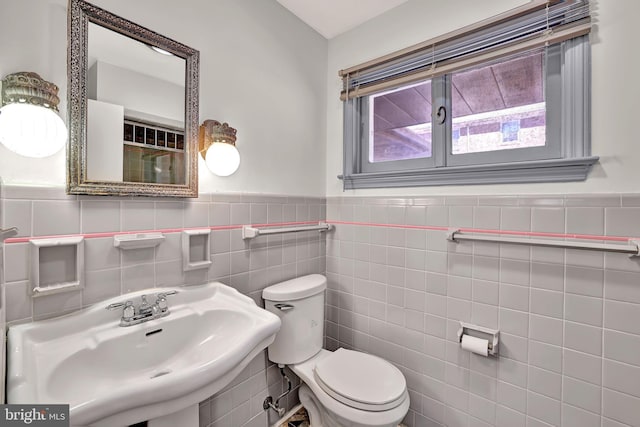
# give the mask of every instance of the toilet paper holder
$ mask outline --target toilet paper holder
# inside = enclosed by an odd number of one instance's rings
[[[461,344],[463,335],[467,335],[488,340],[488,354],[494,356],[498,354],[499,334],[499,330],[492,329],[460,321],[460,327],[457,332],[458,340]]]

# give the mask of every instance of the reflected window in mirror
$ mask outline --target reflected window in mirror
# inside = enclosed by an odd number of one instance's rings
[[[123,180],[129,182],[159,183],[168,184],[184,184],[184,131],[180,129],[163,128],[149,123],[144,123],[125,119],[124,125],[123,158]]]

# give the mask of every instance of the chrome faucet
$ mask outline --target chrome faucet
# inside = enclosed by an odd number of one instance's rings
[[[154,304],[150,304],[147,300],[147,295],[141,295],[141,301],[139,305],[135,307],[133,301],[129,300],[125,302],[121,302],[109,304],[106,309],[112,310],[123,307],[122,316],[120,322],[120,326],[130,326],[146,322],[147,321],[163,317],[169,315],[169,310],[167,300],[167,296],[176,294],[178,292],[174,290],[173,291],[158,293]]]

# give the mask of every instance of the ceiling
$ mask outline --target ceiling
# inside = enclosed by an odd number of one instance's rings
[[[330,39],[359,25],[407,1],[406,0],[291,0],[276,0],[282,5],[304,22],[326,38]]]
[[[89,68],[97,61],[105,62],[109,64],[167,81],[183,87],[185,82],[185,60],[179,57],[171,55],[163,55],[153,51],[148,45],[112,30],[91,22],[88,26],[88,39],[87,43],[88,59]]]

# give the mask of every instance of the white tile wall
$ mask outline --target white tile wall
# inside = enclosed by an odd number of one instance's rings
[[[212,265],[209,271],[182,273],[179,236],[170,234],[158,249],[122,253],[113,247],[111,238],[86,239],[87,287],[81,291],[44,298],[34,302],[27,298],[28,272],[26,244],[9,244],[4,247],[3,289],[7,320],[17,322],[48,317],[83,307],[140,287],[189,284],[218,279],[259,300],[261,290],[269,284],[298,275],[326,271],[328,277],[326,339],[328,348],[342,346],[371,352],[394,362],[406,375],[412,404],[405,422],[408,426],[517,426],[608,427],[640,426],[640,266],[640,260],[621,255],[573,250],[531,248],[485,243],[447,243],[444,231],[383,227],[389,225],[466,227],[638,237],[639,195],[573,196],[384,198],[341,198],[321,199],[278,196],[215,194],[189,200],[72,197],[59,190],[27,187],[5,187],[2,200],[3,227],[18,225],[21,236],[121,231],[315,220],[321,219],[381,223],[381,227],[341,224],[325,239],[310,235],[274,237],[246,244],[237,229],[212,232]],[[200,405],[201,426],[262,426],[275,420],[261,410],[263,397],[281,393],[283,385],[278,370],[260,354],[232,384]],[[487,359],[462,351],[455,340],[459,319],[502,329],[499,359]],[[288,400],[289,405],[296,403],[295,395]]]
[[[426,199],[336,198],[327,199],[327,219],[351,222],[337,225],[336,231],[327,237],[327,275],[329,279],[326,338],[328,348],[350,347],[380,355],[395,363],[407,377],[412,403],[405,423],[410,426],[560,426],[564,427],[615,426],[640,426],[640,259],[617,254],[484,243],[446,243],[444,231],[391,228],[384,225],[438,226],[640,237],[638,195],[544,196],[456,197]],[[488,359],[461,351],[455,338],[459,319],[501,330],[500,358]],[[382,226],[357,225],[371,221]],[[357,322],[349,314],[356,313]]]
[[[113,237],[85,238],[86,285],[83,290],[31,299],[28,294],[28,243],[4,244],[0,274],[3,296],[1,303],[9,323],[26,322],[55,316],[79,309],[134,290],[157,287],[195,284],[219,280],[254,298],[261,305],[261,290],[268,285],[300,275],[325,272],[325,239],[317,233],[301,233],[287,237],[259,238],[250,243],[243,241],[239,229],[217,230],[212,233],[212,266],[207,270],[182,271],[180,233],[167,233],[165,241],[156,248],[122,251],[113,247]],[[119,232],[211,226],[222,226],[290,221],[317,221],[325,218],[325,199],[315,198],[237,194],[202,195],[194,200],[79,197],[66,195],[63,189],[5,186],[0,199],[0,215],[2,227],[18,226],[21,237],[84,233]],[[200,426],[263,426],[269,421],[274,423],[273,413],[267,414],[262,410],[262,402],[267,395],[279,395],[284,389],[279,371],[267,361],[266,352],[257,357],[228,387],[200,404]],[[292,393],[286,403],[289,408],[297,403],[297,393]]]

